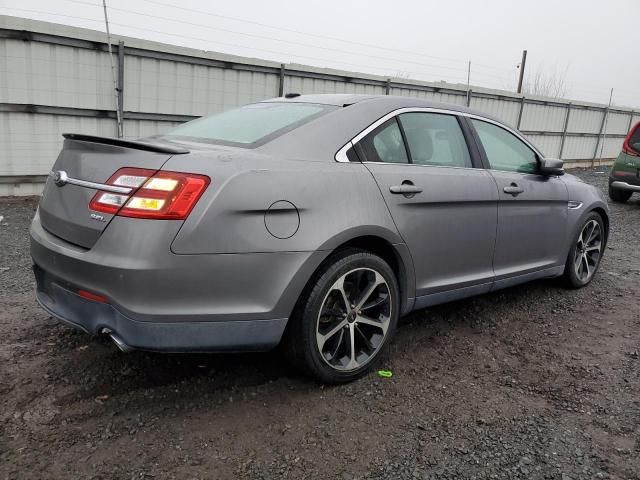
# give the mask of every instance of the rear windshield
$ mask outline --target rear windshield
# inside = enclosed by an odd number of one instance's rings
[[[245,106],[218,114],[191,121],[180,126],[168,132],[165,136],[182,137],[215,143],[243,146],[255,146],[270,140],[338,107],[324,105],[300,103],[259,103]]]

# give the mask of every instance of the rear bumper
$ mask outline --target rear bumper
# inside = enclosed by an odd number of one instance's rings
[[[610,187],[617,189],[634,192],[640,192],[640,185],[633,185],[626,182],[621,181],[617,180],[615,180],[610,183]]]
[[[126,347],[145,350],[178,352],[183,351],[255,351],[268,350],[278,345],[288,319],[202,322],[142,322],[133,320],[122,314],[111,305],[87,300],[74,293],[61,281],[44,272],[36,264],[35,268],[37,283],[37,301],[50,314],[69,326],[93,335],[104,332],[112,334]]]
[[[170,252],[170,245],[180,227],[180,222],[151,220],[145,221],[116,217],[90,250],[79,248],[43,230],[37,213],[31,225],[31,254],[36,267],[38,284],[37,299],[46,311],[70,325],[92,334],[108,329],[132,348],[167,351],[254,351],[270,349],[279,343],[289,316],[307,280],[326,255],[326,251],[198,255],[177,255]],[[79,288],[107,297],[108,303],[98,303],[76,295]]]

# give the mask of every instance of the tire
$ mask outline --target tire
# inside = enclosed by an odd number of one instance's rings
[[[564,279],[566,285],[571,288],[581,288],[589,284],[593,278],[599,266],[604,251],[607,232],[601,215],[596,212],[592,212],[587,215],[574,239],[565,264]]]
[[[334,384],[350,382],[368,373],[381,358],[396,329],[400,307],[398,282],[392,269],[381,257],[360,249],[346,249],[331,256],[314,276],[301,296],[290,320],[285,339],[285,353],[292,364],[323,383]],[[350,301],[347,306],[345,298]]]
[[[611,200],[615,202],[622,203],[627,202],[631,196],[633,192],[623,190],[614,188],[609,185],[609,196]]]

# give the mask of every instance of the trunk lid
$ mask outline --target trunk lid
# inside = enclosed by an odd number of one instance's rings
[[[63,172],[71,179],[103,184],[119,169],[125,167],[134,167],[159,170],[172,155],[188,153],[185,149],[174,145],[160,142],[137,142],[118,139],[71,134],[65,134],[63,148],[46,183],[39,207],[40,218],[43,228],[66,241],[88,249],[92,247],[113,217],[104,213],[95,214],[89,208],[89,203],[99,189],[71,184],[58,185],[54,180],[55,172]]]

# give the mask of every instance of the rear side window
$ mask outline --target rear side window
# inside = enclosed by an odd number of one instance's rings
[[[360,144],[364,152],[367,161],[375,162],[396,163],[408,163],[408,159],[403,138],[397,120],[393,118],[375,129],[375,130],[361,141]]]
[[[333,106],[299,103],[261,103],[249,105],[211,116],[201,118],[184,124],[168,132],[166,136],[187,137],[193,139],[240,146],[248,146],[266,142],[327,112],[338,108]]]
[[[506,130],[495,125],[482,121],[472,119],[473,126],[477,132],[483,146],[491,169],[495,170],[519,172],[522,173],[536,173],[538,168],[536,154],[521,140]]]
[[[453,115],[415,112],[400,114],[399,119],[405,134],[412,163],[424,165],[462,167],[471,167],[471,160],[465,139],[457,119]]]
[[[628,143],[630,147],[637,151],[640,151],[640,124],[638,124],[629,139]]]

